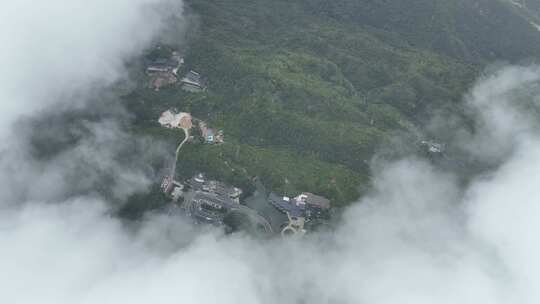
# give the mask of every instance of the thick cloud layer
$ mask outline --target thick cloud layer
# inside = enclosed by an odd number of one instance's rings
[[[0,92],[0,138],[5,137],[10,125],[14,120],[48,107],[62,99],[69,99],[72,104],[79,102],[76,97],[99,86],[109,84],[121,78],[124,71],[124,61],[141,51],[161,28],[163,19],[162,7],[166,1],[154,0],[104,0],[86,1],[82,0],[68,1],[62,0],[40,1],[18,0],[16,1],[3,1],[0,13],[0,36],[3,42],[0,51],[0,80],[2,84]],[[173,4],[167,3],[168,8]],[[176,10],[180,9],[177,4]]]
[[[335,231],[297,239],[260,241],[241,236],[226,237],[215,231],[199,231],[175,218],[150,216],[135,229],[108,215],[110,205],[87,191],[72,190],[82,184],[92,184],[101,171],[112,170],[114,196],[123,196],[149,183],[143,158],[127,166],[117,160],[119,152],[131,142],[117,121],[108,119],[84,123],[84,139],[52,160],[35,160],[23,139],[16,140],[8,134],[15,121],[57,104],[58,100],[80,102],[67,96],[87,96],[93,88],[102,87],[121,78],[124,61],[147,44],[159,28],[163,15],[155,14],[157,1],[57,1],[41,4],[13,0],[0,14],[0,36],[14,43],[0,51],[2,63],[9,68],[3,70],[0,98],[4,137],[0,159],[0,303],[270,303],[539,303],[540,249],[534,233],[538,228],[540,188],[540,143],[537,117],[540,71],[536,68],[507,68],[482,79],[467,97],[468,106],[476,119],[476,133],[459,136],[458,144],[477,158],[485,157],[497,165],[464,188],[454,176],[424,161],[412,158],[386,164],[376,173],[374,187],[369,195],[346,211],[342,222]],[[81,172],[87,179],[71,184],[68,179],[73,171]],[[90,164],[73,169],[85,161]]]

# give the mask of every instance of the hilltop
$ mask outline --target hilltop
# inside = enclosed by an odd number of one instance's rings
[[[186,92],[175,86],[164,87],[157,91],[141,86],[125,98],[129,110],[135,114],[134,132],[158,136],[172,142],[178,141],[178,136],[160,128],[156,121],[162,111],[173,107],[207,121],[226,132],[226,142],[221,145],[187,145],[179,158],[179,174],[188,177],[201,170],[213,177],[244,188],[251,188],[251,177],[258,176],[267,187],[285,195],[307,191],[327,196],[339,207],[359,198],[361,188],[370,184],[369,162],[377,150],[397,134],[407,137],[411,145],[415,145],[434,112],[465,116],[461,106],[462,97],[485,67],[494,62],[518,63],[524,60],[535,60],[540,52],[540,31],[535,26],[540,8],[534,1],[462,0],[399,0],[395,1],[347,0],[328,1],[318,0],[187,0],[185,9],[194,21],[189,28],[186,43],[170,46],[184,49],[185,64],[182,71],[196,70],[205,78],[209,89],[199,93]]]

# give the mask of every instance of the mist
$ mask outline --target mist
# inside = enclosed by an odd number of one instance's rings
[[[485,74],[464,98],[464,103],[474,120],[475,132],[457,129],[454,144],[475,159],[486,159],[490,168],[463,185],[457,176],[423,160],[411,157],[378,165],[374,173],[373,187],[367,195],[347,209],[335,230],[291,239],[257,240],[241,234],[229,236],[211,228],[196,228],[178,218],[149,214],[134,229],[111,215],[112,203],[91,190],[104,174],[109,177],[112,197],[121,198],[150,186],[156,173],[144,163],[157,155],[167,155],[163,148],[143,138],[133,138],[124,131],[126,115],[114,97],[94,93],[125,78],[125,62],[143,51],[159,33],[170,12],[181,14],[181,5],[155,0],[119,1],[55,1],[40,4],[26,1],[7,2],[0,14],[0,37],[13,42],[0,50],[0,61],[5,68],[0,75],[1,150],[0,163],[0,303],[295,303],[539,303],[540,249],[534,233],[538,227],[540,188],[540,141],[536,111],[540,97],[540,69],[536,67],[509,67]],[[46,139],[65,133],[82,134],[82,139],[52,158],[38,159],[32,153],[29,138],[36,134]],[[45,124],[51,133],[30,122],[62,116],[74,109],[85,110],[106,104],[97,121],[83,121],[67,129],[64,124]],[[126,163],[121,157],[134,148],[138,156]],[[446,122],[438,120],[433,123],[444,126]]]
[[[122,1],[67,1],[55,0],[41,3],[26,1],[12,1],[4,4],[0,13],[0,37],[7,41],[0,51],[0,62],[4,68],[0,74],[0,156],[1,180],[0,205],[20,204],[30,200],[59,201],[75,194],[90,193],[105,176],[112,179],[113,187],[109,190],[116,198],[124,198],[137,190],[142,190],[149,185],[152,172],[141,160],[156,153],[166,155],[161,146],[152,144],[148,139],[131,137],[126,134],[125,129],[128,116],[119,104],[119,98],[109,90],[114,83],[128,82],[126,62],[141,54],[152,42],[165,26],[167,18],[182,15],[182,2],[152,0]],[[66,145],[74,138],[82,139],[50,159],[35,158],[32,145],[40,141],[51,147]],[[135,156],[140,161],[127,163],[129,152],[136,153],[146,151]]]
[[[57,0],[41,2],[23,0],[3,2],[0,14],[0,35],[5,42],[0,52],[0,62],[3,67],[0,78],[2,85],[0,110],[2,114],[1,129],[3,138],[9,125],[15,120],[58,103],[59,99],[67,99],[71,105],[82,103],[81,96],[120,79],[125,71],[124,62],[142,51],[162,27],[165,16],[162,11],[165,5],[181,12],[181,5],[170,2],[154,0],[116,1],[69,1]]]

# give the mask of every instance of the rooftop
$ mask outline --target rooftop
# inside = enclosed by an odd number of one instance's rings
[[[223,196],[229,198],[233,200],[233,202],[238,203],[238,199],[243,192],[240,188],[234,187],[222,182],[210,180],[206,180],[203,174],[198,174],[186,182],[195,190],[209,193],[213,193],[219,196]]]
[[[201,77],[200,74],[194,71],[189,71],[181,80],[182,83],[185,84],[197,87],[201,89],[204,89],[204,87],[201,81]]]
[[[318,208],[325,209],[329,209],[330,207],[330,200],[324,197],[316,195],[312,193],[306,192],[305,192],[300,195],[295,198],[295,199],[298,203],[302,203],[310,205]]]
[[[282,212],[290,214],[290,216],[295,217],[303,217],[305,210],[305,206],[295,204],[294,202],[291,202],[290,198],[278,196],[278,195],[274,193],[270,193],[268,199],[269,202],[275,207]]]

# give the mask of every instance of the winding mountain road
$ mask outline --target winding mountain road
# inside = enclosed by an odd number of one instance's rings
[[[171,179],[175,180],[174,179],[176,172],[177,164],[180,151],[184,144],[188,141],[189,137],[189,129],[187,128],[182,128],[182,129],[184,132],[185,136],[184,140],[180,143],[176,150],[175,154],[175,158],[171,173]]]
[[[261,215],[256,211],[246,206],[240,205],[239,205],[235,207],[230,210],[233,211],[240,212],[249,217],[252,222],[262,225],[267,233],[272,234],[273,230],[271,224]]]

